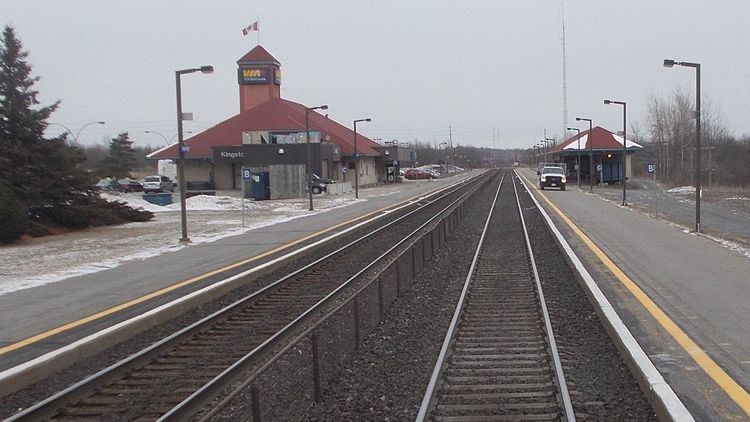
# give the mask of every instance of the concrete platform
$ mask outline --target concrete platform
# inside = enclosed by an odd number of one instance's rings
[[[125,262],[119,267],[81,276],[69,278],[59,282],[0,295],[0,371],[13,367],[48,352],[72,343],[86,336],[146,312],[177,298],[268,261],[275,257],[305,246],[323,237],[342,231],[365,215],[377,213],[385,208],[417,199],[428,193],[479,173],[470,172],[448,178],[429,181],[407,182],[392,186],[393,193],[368,196],[366,188],[361,190],[361,198],[366,197],[367,201],[356,202],[352,205],[261,228],[210,243],[198,244],[143,260]]]
[[[520,173],[557,225],[625,323],[660,372],[697,420],[750,420],[750,264],[750,258],[727,248],[715,240],[689,233],[677,226],[574,188],[571,184],[566,191],[536,189],[536,174],[528,169],[520,169]]]

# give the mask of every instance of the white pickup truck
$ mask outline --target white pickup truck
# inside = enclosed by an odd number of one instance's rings
[[[546,187],[559,187],[561,191],[565,191],[566,181],[565,171],[562,167],[546,165],[541,170],[536,173],[539,175],[539,186],[542,191]]]

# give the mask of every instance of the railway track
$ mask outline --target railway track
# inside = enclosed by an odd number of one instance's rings
[[[499,186],[460,298],[416,420],[453,421],[538,420],[575,420],[541,287],[513,176],[506,176]]]
[[[452,189],[431,201],[424,201],[415,208],[317,260],[283,277],[261,290],[248,296],[128,358],[99,372],[13,416],[8,420],[78,420],[85,419],[154,420],[165,416],[177,420],[196,409],[220,391],[216,379],[230,373],[262,365],[263,354],[283,346],[284,341],[309,324],[333,302],[344,297],[348,289],[356,288],[356,282],[365,278],[367,271],[376,271],[376,264],[394,249],[394,244],[400,244],[415,235],[448,209],[455,208],[490,179],[482,177]]]

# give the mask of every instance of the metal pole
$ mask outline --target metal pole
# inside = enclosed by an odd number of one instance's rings
[[[182,237],[178,240],[182,243],[190,243],[187,230],[186,207],[186,189],[184,173],[184,154],[182,114],[181,95],[181,82],[180,80],[181,74],[180,70],[175,72],[176,89],[178,145],[178,171],[180,200],[181,222]]]
[[[307,154],[307,178],[306,183],[309,196],[309,211],[313,211],[313,198],[311,182],[312,180],[311,170],[312,164],[312,160],[310,140],[309,125],[309,108],[305,108],[305,124],[306,132]]]
[[[590,170],[590,192],[593,192],[593,179],[594,175],[593,152],[593,136],[592,131],[593,127],[591,119],[588,119],[589,125],[590,127],[588,135],[589,150]]]
[[[623,180],[623,184],[622,205],[625,206],[627,205],[626,200],[626,187],[627,179],[626,174],[627,176],[626,165],[626,153],[627,155],[626,144],[627,140],[626,133],[626,103],[622,101],[623,109],[623,147],[622,151],[623,155],[622,159],[623,161],[623,174],[622,176]]]
[[[357,122],[355,119],[354,124],[354,145],[355,167],[355,198],[358,199],[358,183],[359,163],[359,159],[357,145]]]
[[[696,153],[695,162],[696,208],[696,214],[695,229],[696,233],[700,233],[701,183],[701,113],[700,68],[700,64],[695,63],[696,75]]]

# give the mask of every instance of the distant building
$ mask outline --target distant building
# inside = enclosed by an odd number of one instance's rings
[[[622,167],[623,163],[623,137],[596,125],[590,130],[582,131],[578,134],[551,148],[548,152],[548,161],[565,163],[569,177],[577,177],[576,162],[580,157],[581,169],[581,180],[589,180],[590,172],[590,162],[589,155],[593,157],[594,181],[607,183],[623,181]],[[632,177],[632,154],[642,149],[642,146],[627,139],[625,158],[627,177]],[[543,155],[537,159],[543,162]],[[596,170],[601,163],[601,170]]]
[[[256,173],[268,172],[271,198],[286,198],[304,196],[308,147],[305,129],[305,105],[282,99],[280,94],[281,78],[280,63],[259,44],[238,61],[240,113],[184,141],[190,150],[185,155],[185,182],[202,185],[207,183],[218,189],[241,189],[241,169],[245,167]],[[310,146],[312,158],[312,172],[324,178],[353,182],[355,165],[353,130],[315,111],[309,111]],[[373,185],[385,179],[386,170],[382,147],[364,135],[357,133],[357,150],[359,157],[359,186]],[[178,145],[174,144],[149,154],[150,159],[178,159]]]

